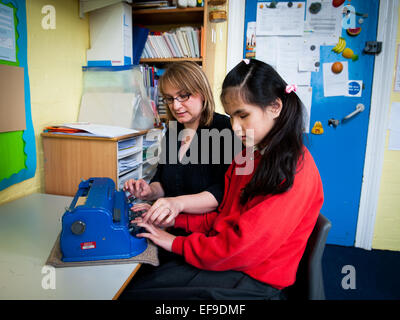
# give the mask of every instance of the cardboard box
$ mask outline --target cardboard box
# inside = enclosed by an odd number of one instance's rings
[[[132,8],[130,4],[122,2],[89,12],[90,41],[90,49],[87,50],[87,66],[116,66],[131,65],[133,60],[132,55]]]

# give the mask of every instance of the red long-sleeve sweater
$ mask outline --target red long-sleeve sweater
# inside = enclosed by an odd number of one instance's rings
[[[181,214],[176,218],[175,227],[182,228],[192,233],[187,237],[180,236],[176,237],[172,246],[172,252],[183,255],[188,263],[198,268],[217,271],[232,270],[241,271],[258,280],[279,289],[286,287],[294,283],[298,265],[323,203],[323,190],[319,172],[309,151],[305,148],[304,159],[299,161],[296,174],[292,188],[286,192],[278,195],[268,196],[258,196],[254,198],[244,206],[239,205],[240,191],[249,182],[260,160],[260,155],[256,150],[253,173],[248,175],[237,175],[237,168],[244,167],[233,161],[226,174],[224,198],[217,211],[199,215],[189,214]]]

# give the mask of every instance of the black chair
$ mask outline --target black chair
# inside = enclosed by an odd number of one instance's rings
[[[331,222],[324,216],[320,213],[315,226],[308,240],[307,245],[299,266],[296,276],[296,280],[295,284],[285,289],[286,296],[290,300],[325,300],[325,297],[322,268],[322,258],[325,247],[326,241],[329,231],[331,228]]]

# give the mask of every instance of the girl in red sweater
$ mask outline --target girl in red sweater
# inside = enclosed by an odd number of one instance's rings
[[[167,255],[167,262],[163,261],[165,252],[161,250],[161,267],[146,266],[140,275],[140,270],[123,294],[121,298],[140,299],[278,299],[282,297],[281,290],[294,283],[298,265],[323,203],[323,190],[318,170],[311,155],[302,142],[303,130],[303,118],[302,105],[295,91],[295,86],[287,85],[272,67],[260,61],[254,59],[241,61],[226,77],[222,87],[221,100],[226,112],[231,118],[232,127],[236,135],[241,138],[246,149],[236,157],[226,173],[224,198],[217,211],[200,214],[180,214],[176,216],[162,216],[155,214],[158,210],[149,210],[142,220],[138,220],[138,225],[143,227],[149,232],[138,235],[149,239],[166,251],[175,253]],[[183,228],[189,235],[177,236],[163,230],[158,226]]]

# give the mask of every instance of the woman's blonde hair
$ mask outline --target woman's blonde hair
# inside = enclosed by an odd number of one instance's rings
[[[183,61],[185,62],[177,62],[169,64],[159,81],[159,87],[161,95],[165,95],[164,89],[168,87],[184,91],[191,94],[200,94],[204,101],[199,126],[209,126],[212,122],[215,105],[211,87],[205,74],[200,67],[200,66],[193,62]],[[169,120],[174,119],[168,107],[167,112]]]

